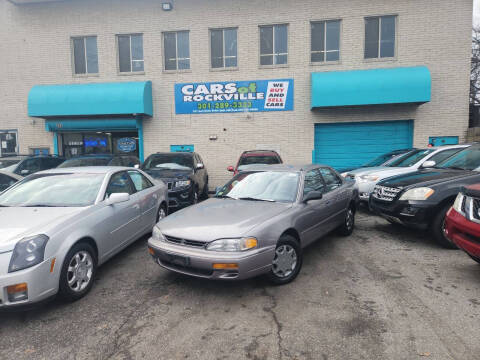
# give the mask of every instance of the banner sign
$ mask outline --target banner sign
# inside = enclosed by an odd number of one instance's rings
[[[230,82],[190,83],[175,84],[175,104],[176,114],[216,113],[245,112],[288,111],[293,110],[294,98],[294,83],[293,79],[280,79],[275,80],[234,81]]]

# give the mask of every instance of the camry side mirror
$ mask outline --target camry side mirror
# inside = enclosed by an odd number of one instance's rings
[[[322,192],[316,191],[311,191],[303,198],[303,202],[306,203],[311,200],[318,200],[322,199],[323,195]]]
[[[106,204],[110,206],[116,204],[129,201],[130,197],[131,196],[127,193],[112,193],[108,198],[106,201]]]
[[[436,162],[432,160],[428,160],[424,162],[421,166],[423,168],[431,168],[435,166],[436,164]]]
[[[134,167],[136,169],[140,169],[140,164],[135,164]]]
[[[202,163],[198,163],[196,167],[196,169],[203,169],[204,168],[204,164]]]
[[[230,172],[234,172],[234,167],[232,166],[228,166],[227,170]]]

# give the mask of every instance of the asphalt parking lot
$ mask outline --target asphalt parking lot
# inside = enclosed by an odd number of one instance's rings
[[[291,284],[280,287],[270,286],[263,278],[240,282],[209,282],[167,272],[154,264],[146,250],[146,239],[142,239],[100,268],[94,288],[87,297],[71,305],[56,300],[34,310],[16,313],[0,313],[0,358],[5,359],[136,359],[372,359],[478,359],[480,352],[479,331],[480,309],[480,266],[461,252],[441,249],[420,233],[388,224],[384,220],[361,211],[357,216],[357,225],[354,234],[347,238],[330,235],[305,250],[304,265],[299,277]]]

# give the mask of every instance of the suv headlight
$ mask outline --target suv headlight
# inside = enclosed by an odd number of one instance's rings
[[[420,188],[416,188],[408,190],[404,193],[401,196],[399,200],[403,200],[420,201],[428,199],[434,192],[434,190],[430,188],[426,187],[418,187]]]
[[[379,176],[375,175],[363,175],[359,177],[360,181],[365,182],[375,181],[379,180]]]
[[[252,237],[248,237],[244,238],[224,239],[215,240],[211,242],[207,245],[206,250],[215,251],[236,252],[245,251],[254,248],[256,248],[258,243],[256,238]]]
[[[174,185],[175,188],[187,187],[190,186],[191,182],[191,180],[179,180],[181,181],[176,181]]]
[[[457,196],[453,205],[453,209],[459,213],[463,213],[462,206],[464,199],[465,195],[463,193],[459,193]]]
[[[33,266],[43,262],[45,249],[49,237],[42,234],[24,238],[16,243],[10,262],[8,271],[9,273],[25,269]]]

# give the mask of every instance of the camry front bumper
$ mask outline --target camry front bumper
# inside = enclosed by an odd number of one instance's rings
[[[357,180],[356,182],[358,186],[359,196],[360,201],[364,201],[368,202],[369,200],[370,195],[373,191],[376,184],[376,182],[371,181]]]
[[[57,264],[52,268],[52,259],[48,259],[39,264],[29,268],[11,273],[8,273],[8,268],[11,255],[11,252],[0,254],[0,309],[25,305],[42,301],[54,295],[58,292],[58,275],[59,271],[56,271]],[[16,286],[26,290],[24,296],[22,292],[12,293],[12,288]]]
[[[156,262],[161,266],[172,271],[201,278],[227,280],[238,280],[250,278],[266,273],[270,270],[275,250],[275,245],[242,252],[229,253],[223,252],[208,251],[202,248],[195,248],[187,246],[172,244],[165,241],[150,238],[148,244],[150,253]],[[218,268],[218,264],[230,264],[229,268]]]

